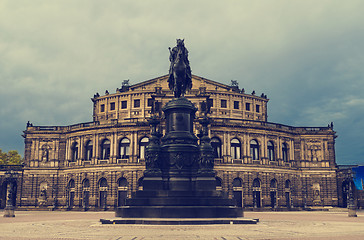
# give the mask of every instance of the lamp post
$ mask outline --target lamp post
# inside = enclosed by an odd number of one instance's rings
[[[357,217],[356,210],[354,195],[354,190],[352,184],[353,186],[352,181],[349,185],[349,196],[348,213],[348,217]]]
[[[351,177],[349,183],[349,196],[348,213],[348,217],[357,217],[356,210],[354,195],[354,190],[355,186],[353,181],[354,177],[354,173],[351,169]]]
[[[6,204],[6,205],[3,217],[15,217],[14,211],[16,203],[17,187],[17,180],[18,174],[12,170],[10,170],[5,173],[5,182],[7,182]]]

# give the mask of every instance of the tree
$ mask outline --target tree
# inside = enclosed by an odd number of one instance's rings
[[[4,152],[0,149],[0,165],[19,165],[23,163],[23,160],[20,154],[15,150],[10,150],[8,153]]]
[[[1,165],[5,164],[7,156],[7,153],[6,152],[2,152],[1,148],[0,151],[0,165]]]

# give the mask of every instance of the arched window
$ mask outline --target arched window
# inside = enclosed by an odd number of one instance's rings
[[[71,161],[73,162],[77,160],[78,158],[78,144],[79,143],[75,142],[72,144],[71,151]]]
[[[68,185],[69,189],[74,189],[75,187],[75,181],[72,179],[70,180]]]
[[[250,153],[252,160],[259,160],[259,145],[257,141],[255,140],[251,140],[250,143]]]
[[[260,208],[261,206],[261,182],[259,178],[257,178],[253,180],[253,207],[256,208]]]
[[[123,190],[127,190],[128,186],[128,182],[126,178],[122,177],[123,178],[119,178],[118,182],[118,186],[119,190],[121,188]]]
[[[211,145],[213,149],[214,153],[214,158],[221,158],[221,140],[219,138],[215,137],[214,136],[211,140]]]
[[[119,145],[119,158],[121,159],[125,159],[129,158],[130,144],[130,140],[128,138],[124,138],[120,140]]]
[[[100,208],[106,209],[107,207],[107,198],[108,184],[106,179],[105,178],[101,178],[99,181],[99,200]]]
[[[283,143],[282,146],[282,159],[284,162],[288,162],[289,160],[288,155],[289,157],[288,152],[288,147],[286,143]]]
[[[268,157],[269,161],[275,161],[275,156],[274,145],[272,141],[268,141],[267,146],[268,153]]]
[[[239,178],[235,178],[233,181],[233,197],[235,201],[237,207],[242,207],[243,205],[242,199],[243,201],[242,194],[242,180]]]
[[[139,155],[140,159],[145,159],[145,152],[146,148],[149,143],[149,139],[148,137],[144,137],[140,140],[139,145]]]
[[[105,178],[101,178],[99,182],[99,187],[101,188],[107,188],[108,187],[107,180]],[[104,190],[106,189],[102,189]]]
[[[101,159],[109,159],[110,157],[110,141],[108,139],[104,139],[101,144]]]
[[[270,192],[271,206],[272,208],[276,208],[277,206],[277,181],[276,179],[272,179],[270,183]]]
[[[273,190],[275,189],[276,191],[277,187],[277,180],[276,179],[272,179],[270,183],[270,187],[272,191]]]
[[[235,178],[233,181],[233,190],[235,191],[240,190],[242,189],[236,189],[238,188],[242,188],[242,179],[240,178]]]
[[[87,141],[87,142],[85,146],[85,160],[90,161],[92,157],[93,147],[93,145],[92,140],[91,140]]]
[[[84,179],[82,184],[83,186],[83,188],[84,190],[90,187],[90,181],[88,179]]]
[[[231,140],[231,155],[232,159],[241,159],[241,145],[240,141],[236,138],[235,138]]]
[[[125,200],[127,197],[128,186],[128,182],[126,178],[122,177],[123,178],[119,178],[118,183],[118,206],[124,206],[125,204]]]
[[[253,180],[253,188],[260,188],[261,184],[260,181],[261,180],[257,178]]]
[[[285,183],[285,188],[288,189],[289,189],[291,184],[290,180],[286,180]]]
[[[290,208],[292,204],[291,193],[291,182],[290,180],[286,180],[285,183],[285,193],[286,207],[289,208]],[[315,199],[315,196],[314,197]]]
[[[68,196],[67,201],[68,199],[67,206],[68,204],[68,209],[69,209],[73,208],[74,204],[75,192],[75,182],[72,178],[68,183],[68,189],[67,187]]]
[[[88,209],[89,208],[89,204],[90,188],[90,181],[88,179],[84,179],[82,183],[82,206],[84,209]]]

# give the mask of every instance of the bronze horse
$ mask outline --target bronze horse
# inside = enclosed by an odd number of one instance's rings
[[[169,87],[174,93],[175,98],[183,97],[187,90],[190,90],[192,86],[191,72],[187,56],[188,52],[184,46],[183,41],[178,39],[176,48],[175,46],[171,52],[171,56],[170,58],[171,62],[170,73],[168,83],[169,81]]]

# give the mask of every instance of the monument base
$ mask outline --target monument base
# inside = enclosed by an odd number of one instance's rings
[[[257,224],[259,221],[259,219],[234,218],[218,218],[220,219],[212,218],[197,218],[193,219],[185,218],[171,218],[167,219],[161,218],[147,218],[143,219],[137,218],[125,218],[121,219],[100,219],[101,224],[133,224],[156,225],[196,225],[219,224]]]
[[[356,210],[357,209],[353,209],[349,208],[348,211],[348,217],[357,217]]]
[[[126,206],[118,207],[115,213],[115,217],[132,218],[230,218],[243,217],[243,208],[234,206],[234,202],[232,199],[224,198],[221,194],[216,191],[165,191],[161,190],[157,191],[147,191],[138,191],[135,197],[126,200]]]
[[[200,122],[203,128],[199,135],[201,144],[198,144],[198,138],[194,135],[193,128],[194,120],[197,109],[194,104],[184,97],[170,100],[162,109],[165,113],[166,133],[163,137],[156,131],[159,119],[153,118],[149,121],[152,127],[151,138],[146,150],[146,169],[143,180],[143,190],[136,192],[134,197],[125,200],[125,205],[116,209],[115,216],[123,219],[111,221],[113,223],[182,224],[234,223],[238,223],[239,218],[243,217],[243,208],[235,206],[235,201],[226,197],[220,192],[216,190],[216,174],[213,168],[213,152],[208,135],[208,125],[210,121],[206,117]]]
[[[15,217],[14,208],[12,207],[5,207],[4,212],[3,218],[4,217]]]

